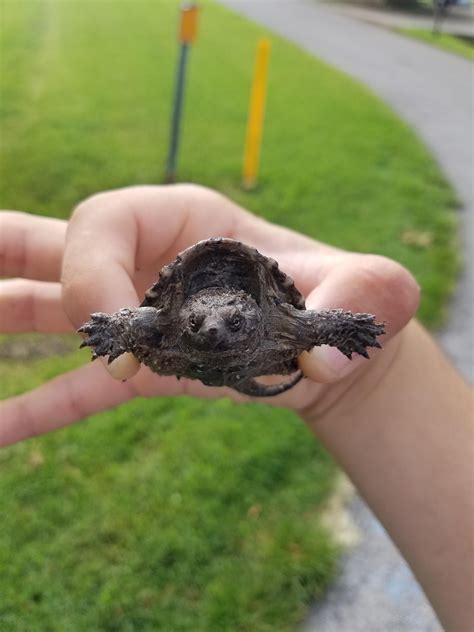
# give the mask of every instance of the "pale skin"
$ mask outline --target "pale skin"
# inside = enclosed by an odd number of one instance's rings
[[[0,332],[37,331],[51,333],[74,331],[95,311],[112,312],[126,306],[137,306],[159,270],[180,251],[202,239],[214,236],[232,237],[258,248],[263,254],[275,258],[305,296],[308,309],[341,308],[372,313],[386,323],[387,335],[382,338],[383,350],[371,350],[371,361],[357,356],[351,363],[332,348],[319,347],[299,358],[301,367],[308,377],[291,390],[267,402],[294,409],[344,468],[407,560],[447,631],[468,632],[474,628],[473,545],[474,521],[472,392],[413,317],[419,301],[419,286],[403,267],[383,257],[344,252],[257,218],[215,192],[191,184],[162,187],[136,187],[98,194],[77,206],[69,223],[6,210],[0,214],[0,286]],[[106,369],[100,360],[63,375],[28,393],[0,403],[0,445],[4,446],[60,428],[138,396],[187,395],[210,398],[226,396],[240,402],[250,399],[231,389],[206,387],[199,382],[159,376],[123,356]]]

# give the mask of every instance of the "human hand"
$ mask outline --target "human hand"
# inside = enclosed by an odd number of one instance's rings
[[[418,288],[410,274],[398,264],[383,257],[344,252],[263,220],[243,210],[216,192],[194,185],[134,187],[95,195],[78,206],[69,222],[4,211],[0,220],[0,277],[22,277],[0,281],[0,332],[42,331],[47,333],[72,331],[87,320],[92,312],[112,313],[125,306],[138,306],[145,291],[156,279],[158,271],[181,251],[200,240],[214,236],[230,237],[251,245],[279,262],[280,268],[291,276],[305,297],[308,309],[339,308],[374,313],[379,321],[385,321],[387,333],[383,340],[384,351],[373,350],[371,362],[357,356],[351,362],[333,347],[318,347],[300,357],[300,365],[308,378],[286,393],[264,401],[294,409],[307,420],[323,417],[338,407],[356,406],[360,396],[355,385],[364,383],[364,391],[379,382],[396,352],[398,334],[414,314],[418,301]],[[143,367],[127,382],[114,381],[99,361],[65,374],[30,392],[0,403],[0,445],[5,445],[55,429],[126,401],[134,396],[187,395],[202,397],[229,397],[237,401],[250,400],[232,389],[208,387],[197,381],[160,376]],[[120,376],[120,357],[110,368]]]

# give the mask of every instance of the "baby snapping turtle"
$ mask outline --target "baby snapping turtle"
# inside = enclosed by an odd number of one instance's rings
[[[368,358],[366,347],[380,347],[376,337],[384,333],[384,325],[375,323],[375,317],[369,314],[354,314],[340,309],[316,311],[306,310],[304,299],[290,278],[279,269],[277,262],[262,255],[255,249],[234,240],[223,238],[212,238],[198,243],[179,254],[175,260],[161,270],[158,281],[147,291],[140,307],[123,309],[111,315],[96,312],[78,331],[88,335],[81,345],[94,347],[93,359],[108,355],[110,362],[125,352],[132,352],[138,360],[159,374],[198,379],[208,386],[229,386],[250,396],[273,396],[290,389],[303,377],[296,358],[303,351],[324,344],[336,347],[349,358],[356,352]],[[291,375],[290,380],[274,385],[263,385],[254,378],[264,375]]]

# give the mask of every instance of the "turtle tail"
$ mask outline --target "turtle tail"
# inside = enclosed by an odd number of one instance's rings
[[[303,377],[303,373],[299,371],[288,381],[283,383],[272,385],[261,384],[253,378],[246,379],[232,386],[234,389],[240,392],[253,397],[265,397],[274,396],[285,392],[297,384]]]

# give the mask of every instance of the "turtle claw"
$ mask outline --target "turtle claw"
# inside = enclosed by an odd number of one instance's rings
[[[111,317],[105,313],[99,312],[91,314],[91,320],[83,324],[77,331],[80,333],[84,333],[89,334],[94,332],[99,324],[104,324],[109,322]]]
[[[88,335],[80,344],[80,348],[89,347],[93,348],[92,361],[98,357],[103,356],[109,356],[109,363],[124,352],[123,341],[120,336],[120,332],[114,316],[110,316],[104,313],[99,312],[91,315],[91,320],[83,324],[77,331]]]
[[[382,345],[377,341],[377,336],[383,335],[385,331],[384,323],[375,323],[375,317],[369,314],[354,314],[347,339],[344,341],[343,345],[337,347],[345,355],[350,358],[354,352],[362,356],[367,359],[371,359],[366,349],[369,347],[382,349]]]
[[[356,352],[360,355],[367,359],[370,359],[370,357],[366,349],[365,348],[361,346],[357,346],[356,348]]]

